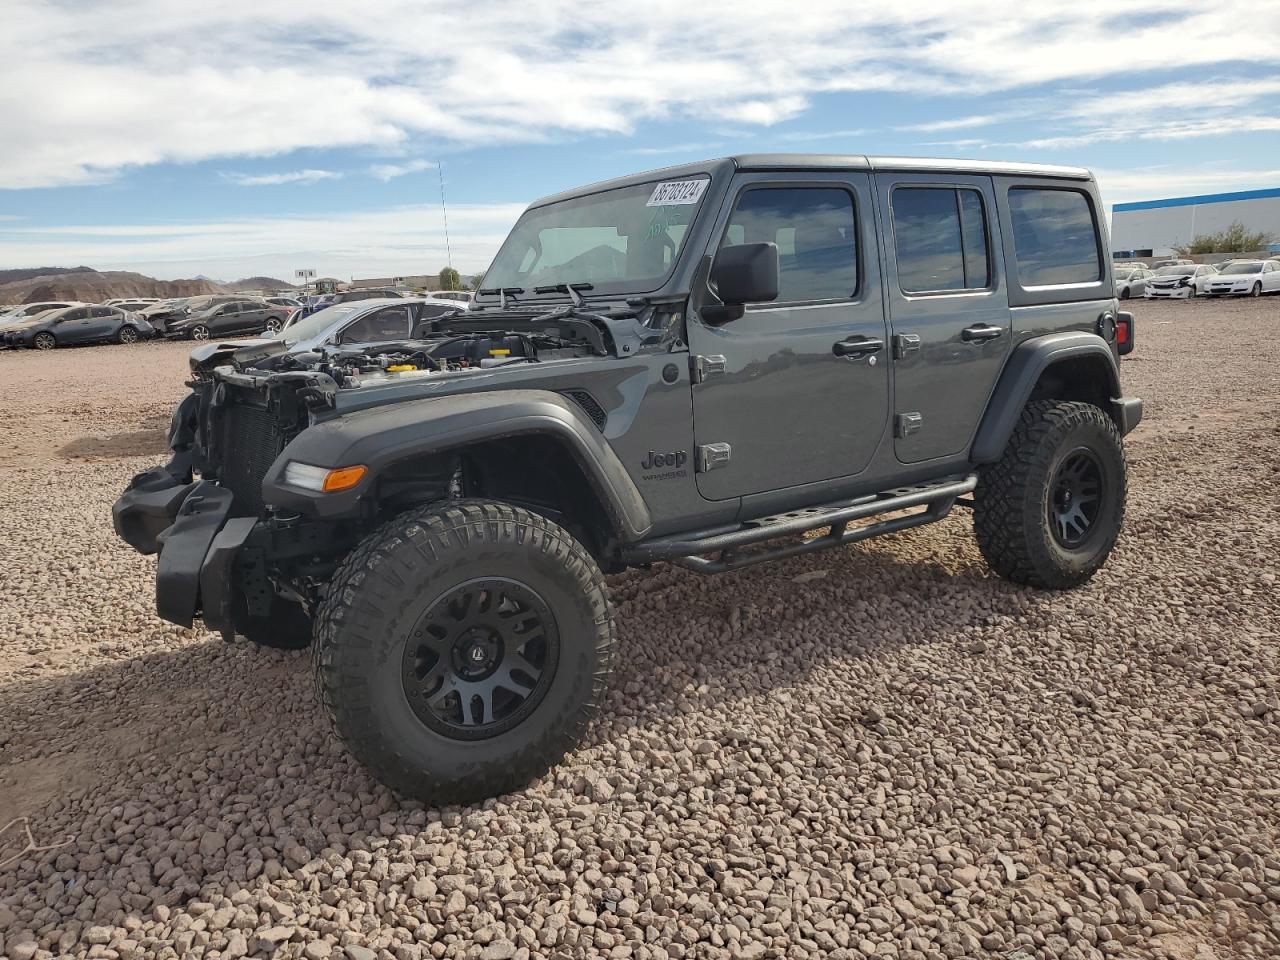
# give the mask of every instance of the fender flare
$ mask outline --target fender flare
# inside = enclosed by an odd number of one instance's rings
[[[502,390],[409,401],[358,411],[309,427],[291,441],[273,463],[262,481],[264,502],[326,519],[354,514],[361,498],[369,495],[378,476],[391,465],[412,457],[444,452],[479,442],[517,436],[544,435],[565,447],[575,459],[602,502],[621,542],[641,540],[653,525],[647,504],[611,447],[571,400],[548,390]],[[365,464],[369,472],[354,489],[338,493],[315,493],[283,482],[284,467],[290,460],[328,468]]]
[[[1118,410],[1116,402],[1122,400],[1118,364],[1110,346],[1097,334],[1080,331],[1072,331],[1031,338],[1014,348],[992,395],[972,446],[970,460],[975,464],[995,462],[999,460],[1022,412],[1042,374],[1052,366],[1066,360],[1091,359],[1106,371],[1108,397],[1113,401],[1110,412],[1122,434],[1136,425],[1136,419],[1129,423],[1123,404]]]

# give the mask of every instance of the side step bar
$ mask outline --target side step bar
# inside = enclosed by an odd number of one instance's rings
[[[663,538],[636,545],[624,553],[625,560],[634,564],[665,560],[700,572],[715,573],[731,571],[759,563],[844,545],[941,520],[949,514],[958,497],[971,493],[977,486],[977,473],[928,483],[893,489],[880,494],[748,521],[737,529],[691,538]],[[805,541],[793,542],[743,554],[737,553],[738,548],[823,528],[830,527],[830,534]],[[849,522],[920,506],[927,509],[905,516],[890,518],[850,530],[846,528]],[[716,559],[708,559],[705,554],[720,554]]]

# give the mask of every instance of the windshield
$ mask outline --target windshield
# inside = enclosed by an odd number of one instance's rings
[[[1194,265],[1170,265],[1159,268],[1155,273],[1159,276],[1190,276],[1195,269]]]
[[[704,176],[673,181],[651,182],[569,199],[526,211],[514,227],[485,276],[484,288],[521,287],[531,296],[535,287],[574,283],[593,283],[596,292],[646,292],[657,288],[673,268],[684,239],[703,198],[710,179]]]
[[[348,305],[337,305],[324,308],[297,322],[270,334],[267,338],[292,343],[310,339],[317,336],[337,322],[345,320],[369,307],[361,302]]]
[[[1220,272],[1223,274],[1232,274],[1236,275],[1260,273],[1263,267],[1263,263],[1232,263],[1223,268]]]

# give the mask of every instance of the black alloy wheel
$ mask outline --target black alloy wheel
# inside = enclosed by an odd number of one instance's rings
[[[410,707],[426,726],[453,739],[472,740],[494,736],[517,725],[536,709],[549,687],[558,664],[560,648],[556,619],[545,601],[527,585],[508,579],[477,579],[462,584],[436,600],[416,623],[403,654],[403,688]]]
[[[1068,549],[1075,549],[1087,539],[1101,508],[1103,469],[1095,452],[1088,447],[1079,447],[1066,454],[1059,466],[1050,484],[1050,496],[1046,503],[1052,535],[1059,544]]]

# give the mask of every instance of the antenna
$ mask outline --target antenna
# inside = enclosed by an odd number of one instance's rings
[[[437,167],[442,208],[442,212],[446,242],[447,260],[447,266],[452,270],[451,251],[447,214],[447,208],[443,177],[443,161],[437,161]]]

